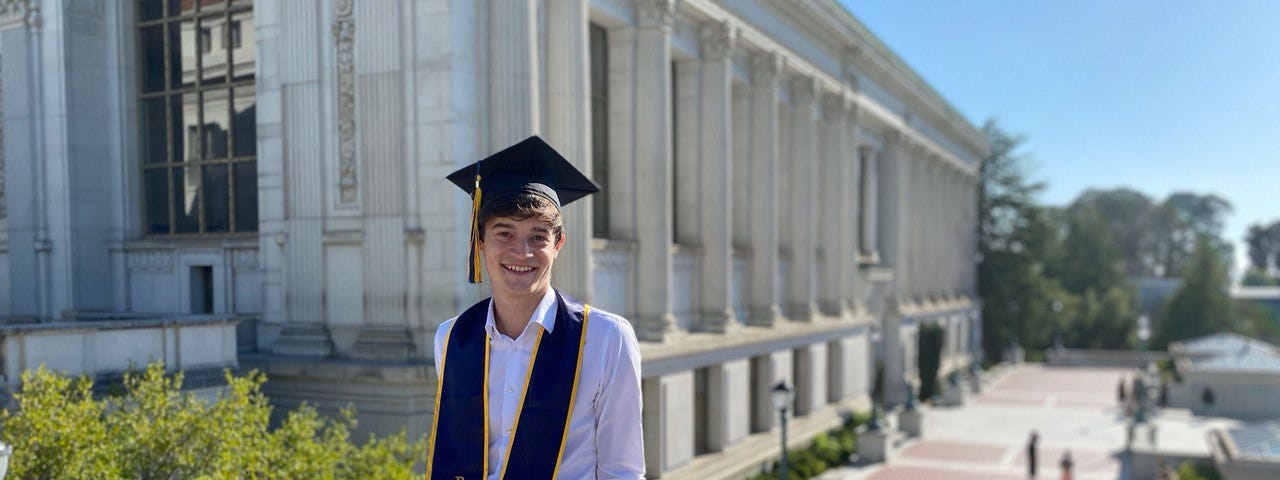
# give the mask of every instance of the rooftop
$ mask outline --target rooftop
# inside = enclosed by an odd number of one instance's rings
[[[1260,459],[1280,457],[1280,422],[1272,421],[1228,429],[1228,434],[1236,447],[1239,457]]]

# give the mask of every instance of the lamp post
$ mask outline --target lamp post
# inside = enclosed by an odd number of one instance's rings
[[[1147,366],[1147,355],[1148,342],[1150,338],[1150,322],[1148,316],[1144,314],[1138,317],[1137,334],[1140,349],[1139,370],[1138,380],[1136,383],[1142,391],[1135,389],[1134,396],[1137,403],[1137,409],[1135,413],[1135,422],[1145,422],[1147,417],[1146,404],[1147,392],[1145,391],[1147,382],[1142,378],[1146,374]]]
[[[774,408],[779,412],[781,435],[781,458],[780,479],[784,480],[788,479],[787,427],[788,410],[793,401],[793,390],[789,387],[785,381],[779,381],[772,391],[772,400]]]
[[[13,450],[11,446],[0,441],[0,479],[2,479],[6,476],[9,463]]]

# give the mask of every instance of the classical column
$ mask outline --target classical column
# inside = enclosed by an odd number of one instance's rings
[[[16,317],[48,317],[54,315],[48,301],[51,279],[47,261],[42,261],[49,242],[43,228],[45,224],[42,161],[40,139],[44,130],[40,127],[43,103],[39,50],[37,46],[40,29],[40,14],[38,2],[32,1],[9,2],[0,12],[0,82],[4,83],[0,103],[3,107],[3,143],[0,148],[3,155],[4,183],[8,249],[8,289],[10,314]]]
[[[323,144],[321,127],[323,90],[320,83],[321,60],[316,46],[320,41],[319,14],[311,1],[293,0],[279,2],[279,16],[291,20],[280,23],[279,40],[282,62],[280,67],[281,113],[283,128],[281,151],[268,154],[281,155],[279,173],[284,186],[280,194],[283,198],[282,234],[275,236],[275,244],[267,247],[280,249],[285,305],[285,324],[272,350],[277,354],[324,357],[332,353],[333,347],[325,320],[325,286],[323,233],[325,200],[322,193],[325,189],[321,158]]]
[[[796,77],[791,80],[791,152],[787,167],[791,173],[790,196],[787,212],[788,247],[791,259],[788,278],[787,315],[793,320],[807,321],[812,319],[814,311],[814,296],[813,279],[814,257],[815,167],[815,117],[817,80],[811,77]]]
[[[844,135],[839,140],[841,147],[840,159],[844,167],[842,177],[844,181],[841,195],[844,205],[842,217],[846,226],[842,231],[841,239],[840,272],[841,282],[839,298],[845,310],[852,312],[857,311],[860,302],[859,267],[859,237],[862,233],[862,226],[860,221],[863,204],[863,168],[859,145],[860,139],[858,123],[860,110],[855,102],[846,99],[846,115]]]
[[[363,321],[350,354],[353,358],[395,361],[406,361],[416,352],[408,325],[409,243],[406,201],[408,166],[404,163],[406,139],[410,134],[404,113],[404,82],[402,57],[404,5],[373,5],[368,2],[352,2],[354,6],[356,96],[355,111],[359,124],[359,157],[356,164],[361,172],[355,177],[356,191],[361,198],[363,286]]]
[[[817,291],[819,296],[818,304],[823,315],[837,317],[843,314],[846,294],[849,290],[846,246],[850,239],[851,225],[857,222],[852,210],[849,178],[852,165],[847,154],[847,107],[843,94],[829,93],[822,97],[823,124],[821,128],[821,153],[818,158],[819,170],[818,183],[821,199],[809,209],[829,214],[816,219],[817,241],[818,246],[817,267],[820,273]]]
[[[638,242],[636,318],[637,334],[643,341],[661,341],[675,331],[674,317],[671,312],[672,251],[672,191],[671,136],[670,41],[674,0],[643,0],[636,3],[639,20],[635,76],[636,93],[635,114],[636,193]]]
[[[883,151],[877,158],[879,183],[877,188],[878,200],[883,228],[879,228],[878,243],[883,263],[893,268],[894,278],[892,293],[894,299],[900,301],[908,297],[906,260],[908,227],[911,212],[909,206],[907,193],[908,163],[903,135],[895,130],[885,134]]]
[[[495,152],[540,131],[537,48],[537,0],[494,0],[488,7],[488,104],[489,152]]]
[[[775,297],[776,274],[778,261],[778,238],[776,225],[779,211],[777,200],[778,141],[779,75],[783,59],[775,52],[760,52],[751,57],[751,92],[750,159],[751,171],[750,246],[751,250],[749,298],[751,313],[750,324],[771,327],[781,315]]]
[[[548,0],[546,4],[546,114],[545,136],[549,144],[562,153],[568,161],[590,178],[592,174],[589,65],[588,9],[586,0]],[[562,208],[567,241],[555,263],[553,275],[555,287],[585,302],[591,302],[592,200],[586,199]]]
[[[700,33],[702,50],[699,148],[699,206],[700,242],[702,246],[700,300],[702,315],[700,329],[715,332],[724,332],[737,325],[730,303],[730,283],[733,277],[732,264],[732,211],[730,203],[732,196],[732,105],[731,54],[736,41],[736,28],[731,24],[724,22],[703,26]]]

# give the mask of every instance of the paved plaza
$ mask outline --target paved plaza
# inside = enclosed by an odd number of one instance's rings
[[[830,479],[903,480],[994,480],[1027,478],[1026,444],[1032,431],[1039,431],[1039,479],[1062,479],[1059,463],[1064,451],[1070,450],[1074,461],[1074,479],[1097,480],[1122,478],[1126,420],[1116,402],[1117,383],[1131,371],[1116,369],[1078,368],[1057,368],[1026,364],[1010,371],[960,408],[936,408],[928,411],[922,438],[906,441],[890,463],[844,470],[822,477]],[[1186,435],[1160,435],[1183,437],[1192,445],[1196,436],[1203,443],[1202,432],[1185,431]]]

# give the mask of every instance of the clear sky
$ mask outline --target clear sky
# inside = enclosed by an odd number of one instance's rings
[[[1242,240],[1248,225],[1280,219],[1280,1],[1264,0],[840,0],[857,18],[975,125],[995,117],[1005,130],[1026,136],[1025,151],[1033,157],[1032,172],[1049,184],[1041,200],[1048,204],[1065,205],[1087,188],[1131,187],[1159,200],[1174,191],[1211,192],[1227,198],[1236,208],[1227,223],[1227,237],[1237,243],[1237,270],[1245,260]]]

